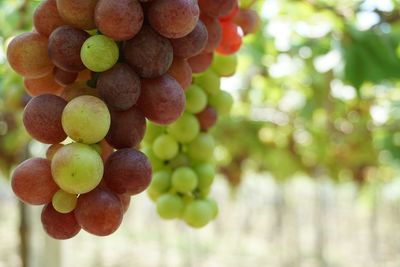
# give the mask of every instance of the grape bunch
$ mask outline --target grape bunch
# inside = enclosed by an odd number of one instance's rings
[[[228,110],[232,99],[228,94],[219,90],[219,75],[227,75],[226,61],[232,61],[221,56],[221,64],[216,67],[217,72],[207,71],[215,50],[223,54],[232,54],[239,49],[241,42],[240,32],[235,20],[238,9],[237,0],[85,0],[45,0],[35,10],[33,18],[34,30],[18,35],[10,43],[7,50],[7,59],[12,68],[24,78],[25,89],[32,98],[24,109],[23,122],[28,133],[36,140],[49,145],[45,158],[31,158],[18,165],[12,175],[12,188],[17,197],[24,202],[33,205],[44,205],[41,218],[44,229],[52,238],[61,239],[73,238],[81,229],[98,236],[110,235],[119,228],[132,196],[141,193],[151,184],[151,192],[157,183],[165,183],[168,172],[155,172],[152,183],[153,169],[160,170],[154,159],[158,157],[174,169],[171,184],[180,188],[177,192],[160,196],[158,207],[166,217],[177,217],[176,207],[180,205],[190,225],[200,227],[217,215],[216,202],[205,198],[215,173],[212,163],[213,137],[206,132],[215,122],[218,109]],[[154,129],[166,129],[167,133],[151,141],[154,156],[140,152],[140,146],[147,128],[150,136]],[[193,73],[205,72],[195,78],[195,85],[191,85]]]
[[[235,54],[241,47],[243,34],[247,34],[256,30],[257,16],[254,11],[247,9],[240,9],[237,0],[229,1],[199,0],[201,15],[195,30],[187,36],[173,41],[175,56],[174,62],[178,60],[189,64],[193,75],[193,79],[185,79],[189,85],[184,87],[186,102],[185,112],[174,122],[167,126],[149,123],[143,144],[143,151],[149,158],[153,167],[153,178],[147,192],[149,196],[156,204],[158,214],[165,219],[181,219],[191,226],[197,228],[203,227],[216,217],[218,213],[217,202],[208,196],[215,177],[215,161],[213,156],[216,143],[210,131],[217,121],[219,116],[228,115],[234,101],[229,93],[220,89],[221,78],[231,76],[236,72],[237,58]]]

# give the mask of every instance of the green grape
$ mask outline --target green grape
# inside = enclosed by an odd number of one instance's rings
[[[146,147],[142,149],[142,152],[147,156],[150,161],[152,166],[152,170],[154,171],[158,171],[164,168],[165,168],[165,166],[164,162],[157,157],[154,153],[151,147]]]
[[[55,193],[52,199],[52,204],[55,210],[61,213],[68,213],[72,212],[75,208],[77,204],[77,195],[68,193],[60,189],[60,190]]]
[[[103,162],[99,154],[93,149],[90,146],[78,143],[71,143],[59,149],[55,154],[51,163],[51,170],[54,180],[60,188],[69,193],[74,194],[83,194],[92,190],[98,186],[102,178],[104,169]]]
[[[196,228],[200,228],[206,225],[210,222],[213,217],[215,211],[214,211],[212,206],[207,201],[203,200],[196,200],[187,204],[184,211],[183,216],[184,221],[189,225]]]
[[[168,133],[175,138],[178,142],[183,143],[188,143],[195,139],[198,134],[199,134],[200,130],[200,126],[199,122],[195,116],[191,114],[187,113],[184,113],[180,118],[168,126],[167,129]]]
[[[155,172],[153,175],[152,180],[149,186],[148,190],[157,192],[161,194],[165,192],[170,188],[171,184],[171,173],[167,171],[163,170],[161,171]]]
[[[214,59],[211,67],[214,72],[220,76],[228,77],[233,75],[235,74],[238,62],[236,54],[226,56],[216,53],[214,55]]]
[[[212,159],[215,146],[215,142],[213,138],[210,134],[204,133],[200,133],[188,146],[188,155],[192,158],[199,161],[208,161]]]
[[[165,129],[165,127],[148,121],[147,123],[146,132],[143,141],[148,144],[152,144],[156,138],[160,135],[164,133]]]
[[[96,72],[103,72],[109,69],[114,66],[117,62],[119,57],[119,49],[116,43],[112,39],[107,37],[103,35],[95,35],[87,39],[82,46],[81,51],[81,59],[84,65],[90,70]]]
[[[96,144],[91,144],[90,147],[95,150],[95,151],[101,155],[102,151],[102,149],[100,143],[94,143]]]
[[[221,116],[229,114],[233,104],[233,99],[231,95],[227,92],[222,90],[219,93],[209,98],[209,104],[217,110],[218,115],[222,115]]]
[[[208,202],[208,203],[212,210],[212,219],[214,219],[218,216],[219,212],[218,204],[217,203],[214,199],[210,198],[206,198],[205,201]]]
[[[163,134],[158,137],[154,142],[152,147],[153,149],[154,154],[160,159],[164,160],[168,160],[173,158],[178,154],[179,150],[179,146],[177,142],[172,136],[165,134]]]
[[[65,132],[70,138],[77,142],[88,144],[94,144],[100,142],[107,134],[109,130],[111,122],[111,118],[110,113],[105,103],[97,97],[87,95],[83,95],[71,100],[64,109],[62,116],[62,125]]]
[[[195,84],[196,84],[204,90],[207,94],[212,95],[217,95],[220,90],[220,78],[215,72],[210,69],[208,70],[197,77],[195,79]]]
[[[181,193],[189,193],[194,190],[197,186],[198,182],[198,179],[196,174],[191,168],[187,167],[180,167],[173,172],[172,177],[172,185],[175,190]]]
[[[201,190],[205,190],[211,187],[212,184],[214,180],[215,174],[215,169],[213,165],[205,163],[206,164],[199,164],[194,167],[194,169],[198,177],[198,188]]]
[[[186,111],[187,111],[194,114],[201,112],[206,107],[208,99],[207,94],[198,86],[194,84],[193,84],[185,91],[186,101]]]
[[[190,160],[186,154],[182,153],[179,154],[171,160],[169,162],[169,166],[171,166],[171,168],[177,168],[185,166],[188,166],[190,164]]]
[[[181,216],[185,206],[183,201],[182,198],[177,195],[169,193],[160,196],[157,200],[157,211],[160,216],[161,217],[165,219],[173,219],[178,218]]]

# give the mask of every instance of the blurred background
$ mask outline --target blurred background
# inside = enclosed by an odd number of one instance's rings
[[[32,12],[40,1],[26,0],[0,0],[0,267],[67,267],[81,265],[88,267],[120,267],[125,266],[156,267],[248,267],[353,267],[400,266],[400,181],[399,177],[400,143],[400,60],[400,2],[396,0],[244,0],[241,5],[254,5],[262,20],[258,33],[246,37],[239,56],[239,70],[234,77],[223,80],[222,87],[234,95],[235,103],[231,117],[221,118],[214,132],[219,142],[215,152],[220,168],[220,172],[212,193],[219,203],[220,217],[202,230],[191,230],[182,223],[161,221],[146,193],[134,198],[120,230],[108,238],[97,238],[82,232],[72,240],[59,242],[46,237],[40,223],[40,208],[27,207],[18,202],[11,192],[9,181],[10,172],[18,162],[30,156],[43,156],[47,147],[31,141],[21,125],[21,112],[27,99],[21,78],[11,70],[6,61],[5,49],[11,38],[19,33],[32,29]]]

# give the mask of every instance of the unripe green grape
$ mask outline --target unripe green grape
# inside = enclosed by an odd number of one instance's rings
[[[210,188],[214,180],[215,176],[215,167],[211,164],[205,163],[203,164],[199,164],[194,167],[194,169],[198,177],[198,188],[202,190],[204,190]]]
[[[214,219],[218,216],[219,210],[217,202],[214,199],[210,198],[206,198],[205,200],[209,205],[212,211],[212,217],[210,218]]]
[[[111,117],[108,109],[105,103],[97,97],[86,95],[80,96],[70,101],[64,109],[62,116],[62,125],[65,132],[70,138],[77,142],[88,144],[94,144],[100,142],[106,136],[111,124]]]
[[[55,193],[52,199],[52,204],[55,210],[61,213],[68,213],[72,212],[75,208],[77,204],[77,195],[68,193],[60,189],[60,190]]]
[[[218,94],[214,95],[209,98],[209,104],[217,110],[218,115],[222,116],[224,115],[228,115],[230,112],[233,104],[233,100],[232,96],[228,92],[221,90]]]
[[[203,200],[196,200],[187,204],[184,211],[183,216],[184,221],[189,225],[196,228],[200,228],[208,224],[211,220],[213,218],[214,212],[213,208],[211,206],[207,201]]]
[[[142,152],[147,156],[150,161],[152,168],[153,171],[155,172],[160,170],[164,168],[165,168],[165,166],[164,162],[157,157],[154,153],[152,149],[152,147],[146,147],[142,149]]]
[[[187,113],[184,113],[180,118],[168,126],[167,129],[168,133],[175,138],[178,142],[183,143],[188,143],[195,139],[198,134],[199,134],[200,130],[200,126],[199,122],[195,116],[191,114]]]
[[[165,134],[163,134],[156,138],[152,146],[154,154],[160,159],[165,160],[169,160],[173,158],[177,155],[179,150],[179,146],[177,142],[172,136]]]
[[[185,91],[186,101],[186,111],[187,111],[194,114],[201,112],[206,107],[208,100],[207,94],[203,91],[203,89],[198,86],[194,84],[193,84]]]
[[[152,144],[157,137],[165,132],[165,127],[148,121],[147,124],[146,129],[146,133],[143,140],[145,142],[148,144]]]
[[[162,193],[167,192],[171,185],[171,172],[170,172],[163,170],[161,171],[155,172],[153,175],[152,180],[149,186],[148,190],[151,190],[156,191],[160,193]]]
[[[172,219],[179,218],[183,212],[185,206],[183,201],[182,198],[177,195],[169,193],[160,196],[157,200],[157,211],[160,216],[161,217],[165,219]]]
[[[212,70],[210,69],[195,78],[195,84],[202,88],[208,95],[216,95],[220,90],[220,77]]]
[[[116,43],[112,39],[107,37],[103,35],[94,35],[87,39],[82,46],[81,51],[81,59],[84,65],[90,70],[96,72],[103,72],[109,69],[114,66],[117,62],[119,57],[119,49]]]
[[[190,168],[188,167],[180,167],[173,172],[172,177],[172,185],[175,190],[181,193],[189,193],[195,189],[197,187],[198,181],[196,173]]]
[[[238,62],[236,54],[228,55],[223,55],[216,53],[214,55],[214,59],[211,67],[215,72],[217,74],[220,76],[227,77],[231,76],[235,74]]]
[[[72,194],[83,194],[89,192],[99,185],[102,178],[104,169],[103,162],[99,154],[93,149],[90,146],[78,143],[71,143],[59,149],[55,154],[51,163],[51,170],[54,180],[61,189]]]
[[[188,155],[195,160],[203,161],[207,161],[211,159],[212,159],[215,146],[215,142],[213,138],[210,134],[204,133],[200,133],[188,146]]]

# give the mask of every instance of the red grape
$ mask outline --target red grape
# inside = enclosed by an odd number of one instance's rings
[[[97,5],[95,11],[95,18],[96,24],[101,32],[115,40],[127,40],[133,38],[140,30],[142,26],[144,17],[142,8],[140,4],[137,0],[100,0]]]
[[[185,36],[181,38],[177,39],[171,39],[171,43],[173,47],[174,56],[176,57],[187,58],[192,57],[200,53],[205,47],[208,41],[208,34],[207,29],[202,21],[199,20],[192,32]]]
[[[219,19],[213,18],[202,14],[201,18],[202,22],[203,22],[207,29],[208,35],[208,40],[203,52],[204,53],[212,53],[218,46],[221,40],[222,36],[222,31],[221,26],[218,20]]]
[[[53,72],[49,72],[48,74],[40,78],[32,79],[24,79],[24,85],[27,93],[31,96],[36,96],[44,94],[52,94],[59,95],[62,91],[63,90],[62,86],[58,84],[55,80],[55,78]]]
[[[122,63],[117,64],[109,70],[100,74],[97,84],[97,88],[101,96],[107,104],[109,106],[114,109],[119,110],[126,110],[132,107],[137,101],[139,97],[141,84],[140,83],[140,79],[138,76],[129,65]]]
[[[33,205],[43,205],[51,202],[53,195],[57,192],[59,188],[53,180],[51,173],[50,161],[42,158],[31,158],[19,164],[12,174],[11,183],[12,188],[17,197],[24,202]]]
[[[190,66],[186,59],[176,58],[174,58],[173,62],[170,68],[167,73],[177,80],[184,90],[186,90],[190,85],[192,81],[192,71]]]
[[[222,30],[222,39],[219,45],[216,50],[218,53],[226,55],[230,55],[236,52],[240,49],[242,42],[242,37],[239,32],[239,27],[235,24],[233,22],[227,21],[223,21],[221,22]]]
[[[94,11],[98,0],[57,0],[57,5],[58,11],[60,15],[67,24],[80,29],[85,30],[90,30],[96,28],[94,17]]]
[[[65,24],[58,12],[57,7],[56,0],[46,0],[39,5],[35,11],[33,15],[33,21],[34,27],[38,33],[48,36],[57,28]]]
[[[26,129],[33,138],[43,143],[52,144],[59,143],[65,140],[67,136],[62,127],[61,120],[62,113],[67,103],[65,100],[60,97],[54,95],[44,94],[31,99],[25,108],[23,116],[23,122]]]
[[[145,118],[141,110],[134,106],[128,110],[124,111],[120,111],[110,110],[111,118],[111,125],[108,133],[106,137],[107,142],[113,147],[117,149],[135,147],[140,143],[144,136],[146,128],[146,123]]]
[[[146,156],[141,152],[134,149],[126,148],[114,152],[107,160],[104,167],[104,180],[109,188],[118,194],[122,194],[135,195],[140,193],[146,189],[150,183],[152,172],[150,163]]]
[[[55,82],[60,85],[62,86],[66,86],[75,82],[78,76],[78,73],[76,72],[71,72],[65,71],[59,68],[55,67],[53,73]]]
[[[159,124],[169,124],[179,118],[183,112],[185,107],[185,98],[183,89],[175,79],[168,75],[164,75],[153,79],[142,79],[142,92],[138,101],[138,105],[142,110],[147,119]]]
[[[237,0],[198,0],[201,11],[205,13],[210,16],[215,17],[226,16],[233,9],[235,4],[237,4]]]
[[[206,54],[201,54],[194,57],[188,59],[188,62],[191,67],[193,73],[201,73],[205,71],[209,68],[212,63],[213,57],[213,53],[204,53]]]
[[[202,131],[207,131],[214,126],[217,121],[217,117],[218,118],[216,110],[212,107],[208,106],[201,112],[197,114],[196,115],[197,118],[200,124],[200,127]]]
[[[102,236],[110,235],[118,229],[123,219],[123,208],[120,200],[118,196],[106,188],[100,186],[88,193],[82,195],[78,198],[78,202],[75,211],[75,216],[78,223],[84,230],[95,235]]]
[[[126,42],[124,48],[124,54],[127,62],[141,77],[148,78],[156,77],[166,73],[172,63],[173,57],[173,49],[169,40],[163,37],[158,34],[148,26],[143,26],[140,32],[132,39]]]
[[[260,22],[257,12],[251,9],[243,9],[245,10],[240,10],[234,18],[234,22],[239,26],[242,28],[244,34],[247,35],[247,34],[256,32],[259,26]]]
[[[63,240],[69,239],[75,236],[80,232],[81,228],[77,222],[73,212],[64,214],[57,212],[54,208],[51,203],[44,206],[42,211],[41,218],[42,224],[44,229],[47,234],[56,239]]]

